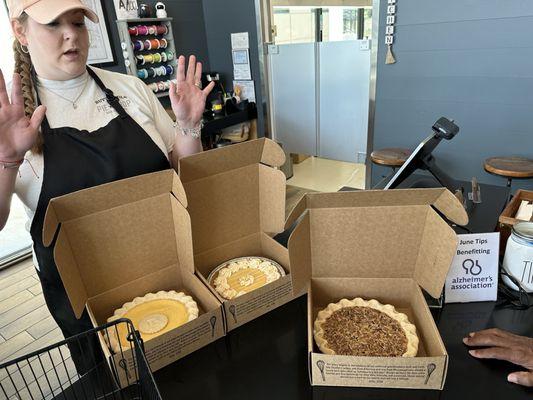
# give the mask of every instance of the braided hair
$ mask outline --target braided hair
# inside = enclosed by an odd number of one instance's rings
[[[36,107],[34,87],[34,81],[32,78],[32,72],[33,66],[30,54],[23,51],[20,43],[15,38],[13,45],[13,49],[15,64],[14,72],[18,73],[21,78],[23,101],[24,99],[24,109],[25,115],[30,119]],[[31,150],[34,154],[42,154],[43,144],[42,132],[39,132],[35,143]],[[27,21],[28,15],[24,12],[19,18],[19,22],[23,24]]]

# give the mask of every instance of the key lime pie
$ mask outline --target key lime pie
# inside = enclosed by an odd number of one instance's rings
[[[277,262],[261,257],[242,257],[230,260],[218,266],[208,277],[208,281],[223,298],[230,300],[263,286],[280,278],[286,274],[283,269]]]
[[[384,305],[375,300],[366,301],[360,298],[356,298],[352,300],[343,299],[336,303],[332,303],[318,313],[314,326],[314,337],[318,347],[324,354],[332,354],[358,356],[407,357],[416,357],[419,341],[416,331],[416,327],[410,322],[405,314],[397,312],[392,305]]]
[[[140,333],[143,340],[147,341],[182,325],[198,317],[199,311],[198,306],[191,296],[186,295],[182,292],[170,291],[160,291],[156,293],[149,293],[142,297],[136,297],[133,301],[125,303],[121,308],[117,309],[112,317],[108,318],[108,322],[121,318],[127,318],[131,320],[134,326]],[[124,349],[130,348],[130,342],[127,340],[128,332],[126,324],[119,324],[116,329],[109,329],[109,339],[112,350],[116,352],[120,351],[120,346]]]

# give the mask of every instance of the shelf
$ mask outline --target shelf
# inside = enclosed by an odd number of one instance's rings
[[[154,63],[147,63],[143,65],[137,65],[137,60],[136,55],[143,55],[154,54],[164,52],[171,52],[176,55],[175,43],[171,24],[172,18],[137,18],[133,19],[119,19],[116,21],[122,48],[125,50],[122,53],[127,61],[126,70],[127,74],[134,76],[138,76],[138,69],[144,69],[157,68],[163,65],[169,65],[173,67],[173,74],[149,78],[142,81],[148,86],[153,83],[162,82],[176,79],[177,65],[177,58],[175,57],[171,60]],[[167,23],[168,31],[166,35],[139,35],[133,36],[129,34],[129,28],[133,24],[143,24],[147,25]],[[156,38],[159,39],[164,38],[167,42],[167,48],[134,50],[133,46],[133,42],[137,40],[142,41]],[[153,92],[158,98],[168,96],[168,90],[160,92]]]
[[[165,22],[172,21],[172,18],[137,18],[133,19],[117,19],[116,22],[138,23],[139,22]]]
[[[230,126],[231,126],[257,118],[257,107],[251,105],[245,110],[239,111],[231,114],[225,115],[217,115],[213,117],[209,118],[204,118],[204,125],[202,129],[202,133],[206,136],[211,136],[215,134],[219,131]]]

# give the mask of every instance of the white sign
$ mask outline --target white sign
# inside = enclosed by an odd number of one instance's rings
[[[233,83],[234,91],[236,86],[239,86],[241,90],[241,100],[245,100],[246,99],[250,102],[254,102],[256,101],[255,96],[255,92],[254,81],[250,80],[246,81],[241,80],[239,81],[234,80]]]
[[[116,12],[117,18],[118,19],[138,18],[138,7],[137,0],[114,0],[114,4]]]
[[[241,33],[232,33],[231,35],[231,39],[232,49],[248,49],[249,47],[249,37],[248,32],[243,32]]]
[[[234,79],[237,80],[248,80],[252,79],[251,74],[250,64],[234,64]]]
[[[446,279],[445,290],[445,303],[467,302],[486,301],[495,301],[497,297],[498,275],[499,233],[486,233],[484,234],[472,234],[458,235],[459,243],[453,262]]]
[[[246,49],[243,49],[239,50],[233,50],[232,53],[233,64],[249,64],[249,57],[248,50]]]

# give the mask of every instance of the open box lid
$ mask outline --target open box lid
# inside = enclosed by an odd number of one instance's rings
[[[307,194],[292,211],[287,221],[288,227],[299,219],[289,239],[289,250],[294,293],[306,288],[311,278],[336,278],[349,277],[372,278],[412,278],[432,296],[436,298],[440,296],[450,266],[456,251],[457,235],[439,215],[436,210],[454,222],[467,223],[468,218],[460,202],[447,189],[407,189],[406,190],[368,191]]]
[[[198,254],[258,232],[269,234],[276,234],[283,231],[285,218],[285,194],[286,176],[277,168],[285,163],[285,153],[274,141],[263,138],[200,153],[180,159],[179,165],[180,177],[184,185],[189,203],[188,210],[192,220],[194,252]]]
[[[184,189],[176,173],[172,169],[122,180],[90,188],[52,199],[46,212],[43,230],[43,241],[46,246],[54,245],[54,258],[76,316],[80,317],[88,299],[172,265],[194,272],[190,221],[186,208],[187,202]]]

